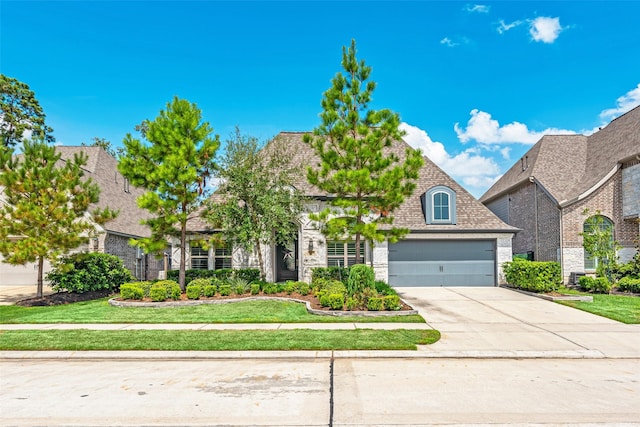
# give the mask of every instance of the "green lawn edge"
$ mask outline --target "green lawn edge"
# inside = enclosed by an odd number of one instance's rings
[[[164,330],[106,331],[82,329],[84,330],[10,330],[0,331],[0,350],[17,351],[131,351],[135,350],[148,351],[279,351],[308,350],[416,350],[418,345],[432,344],[440,339],[440,332],[436,330],[377,330],[369,329],[347,330],[305,330],[301,329],[272,331],[256,330],[233,331],[229,330],[218,331]]]
[[[211,323],[215,324],[236,323],[426,323],[420,315],[388,316],[325,316],[308,313],[304,304],[285,301],[246,301],[223,304],[212,304],[193,306],[159,308],[147,307],[116,307],[109,305],[108,298],[62,305],[41,307],[0,306],[0,324],[41,324],[64,323],[80,324],[87,323],[103,324],[118,323],[138,323],[142,324],[159,323]]]
[[[556,301],[557,303],[607,318],[627,324],[640,324],[640,297],[629,295],[593,294],[562,287],[558,292],[571,295],[587,295],[593,297],[593,302],[569,301]]]

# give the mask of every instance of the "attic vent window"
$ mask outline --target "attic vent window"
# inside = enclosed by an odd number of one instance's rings
[[[521,165],[522,171],[526,171],[527,170],[529,165],[528,164],[528,156],[524,156],[521,160]]]
[[[126,193],[130,193],[129,182],[128,178],[124,178],[124,192]]]
[[[427,224],[456,224],[456,192],[445,186],[437,186],[432,188],[423,194],[422,198],[425,220]]]

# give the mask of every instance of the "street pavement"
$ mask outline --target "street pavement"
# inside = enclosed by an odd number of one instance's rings
[[[640,325],[627,325],[503,288],[398,288],[399,294],[425,317],[427,325],[403,324],[398,327],[431,327],[442,332],[441,341],[414,351],[228,352],[0,352],[0,426],[197,426],[248,425],[267,426],[307,425],[344,426],[497,425],[640,426]],[[4,325],[0,328],[135,328],[141,325]],[[148,325],[152,328],[226,328],[230,325]],[[348,324],[341,327],[397,327],[393,325]],[[237,327],[279,328],[285,325],[233,325]]]

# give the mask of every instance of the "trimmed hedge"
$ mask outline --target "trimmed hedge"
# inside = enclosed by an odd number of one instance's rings
[[[140,283],[139,282],[135,283],[125,283],[120,286],[120,295],[122,299],[127,300],[142,300],[144,296],[144,292]]]
[[[208,278],[208,279],[215,278],[222,280],[225,280],[229,278],[240,278],[246,280],[251,283],[260,280],[260,271],[256,268],[245,268],[241,269],[220,269],[216,270],[194,269],[185,270],[185,283],[189,283],[195,279]],[[169,270],[167,273],[167,278],[176,281],[178,280],[179,270]]]
[[[346,284],[349,277],[350,271],[350,267],[317,267],[312,269],[312,283],[316,281],[317,279],[336,280],[340,281]]]
[[[507,282],[513,287],[527,291],[534,292],[551,292],[557,290],[562,283],[561,269],[559,263],[555,262],[544,262],[530,261],[519,259],[514,259],[513,261],[504,263],[503,267]]]

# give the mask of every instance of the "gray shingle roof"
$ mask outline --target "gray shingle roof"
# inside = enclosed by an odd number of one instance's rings
[[[480,199],[484,204],[516,188],[531,177],[540,182],[557,203],[571,201],[594,186],[622,161],[640,153],[640,106],[632,110],[614,120],[608,125],[590,136],[576,135],[565,135],[545,136],[532,147],[524,156],[529,166],[526,170],[522,170],[522,160],[515,163]]]
[[[88,157],[87,164],[83,167],[86,178],[91,178],[100,188],[99,202],[90,208],[91,211],[96,207],[103,208],[108,207],[115,210],[119,210],[119,215],[113,220],[106,223],[103,227],[108,231],[132,236],[143,237],[150,237],[150,231],[148,227],[140,224],[141,219],[149,218],[149,213],[145,210],[138,207],[136,200],[145,191],[129,185],[129,192],[125,192],[125,178],[117,171],[117,160],[110,155],[103,149],[99,147],[71,146],[60,146],[55,148],[61,155],[61,160],[68,160],[73,159],[73,155],[83,151]]]

